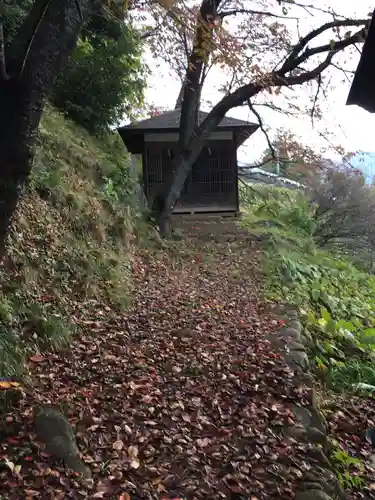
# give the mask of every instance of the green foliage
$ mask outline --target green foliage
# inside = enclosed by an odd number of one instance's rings
[[[360,393],[367,394],[365,393],[372,394],[375,390],[375,374],[374,361],[368,360],[362,361],[355,358],[353,359],[349,359],[344,363],[338,363],[332,367],[330,374],[330,382],[333,389],[338,390],[356,391]]]
[[[338,442],[333,440],[331,443],[331,448],[330,459],[342,487],[345,490],[362,487],[365,482],[359,475],[363,468],[362,461],[351,456],[344,450],[340,446]]]
[[[335,390],[365,390],[375,384],[375,373],[372,366],[375,349],[375,277],[355,267],[350,261],[318,248],[312,236],[315,228],[314,212],[302,194],[292,191],[288,194],[276,188],[263,187],[260,191],[260,196],[252,193],[253,203],[248,201],[243,223],[251,233],[259,232],[259,221],[265,221],[260,230],[267,236],[264,257],[264,266],[268,280],[268,294],[271,299],[285,302],[299,306],[302,321],[306,332],[312,339],[310,353],[316,364],[317,374],[324,375],[324,380]]]
[[[134,182],[129,173],[129,159],[125,149],[115,136],[95,140],[84,130],[68,122],[57,112],[47,108],[40,130],[40,141],[29,189],[19,206],[8,250],[8,255],[0,271],[0,327],[2,331],[0,351],[0,376],[16,376],[22,372],[22,360],[25,355],[46,348],[58,349],[67,342],[80,323],[80,317],[95,306],[122,309],[128,305],[131,289],[132,242],[135,223],[138,217]]]
[[[310,217],[308,203],[305,197],[298,191],[294,191],[283,188],[264,186],[253,187],[247,186],[242,186],[240,190],[240,197],[242,206],[246,209],[246,215],[243,219],[243,223],[252,234],[263,236],[267,236],[269,241],[276,245],[289,242],[294,245],[304,248],[306,245],[309,249],[313,244],[312,236],[314,229],[314,220]]]
[[[71,57],[56,80],[49,98],[54,106],[61,110],[70,118],[92,132],[106,132],[109,127],[117,125],[126,116],[134,118],[142,105],[145,85],[145,66],[141,63],[142,47],[141,41],[128,20],[124,19],[115,12],[116,6],[114,2],[107,8],[92,16],[89,22],[84,28]],[[30,0],[23,0],[6,6],[5,37],[7,44],[11,41],[30,7]]]
[[[145,85],[145,75],[144,68],[141,63],[141,44],[130,24],[111,18],[105,14],[94,16],[84,31],[80,40],[65,68],[57,79],[50,97],[53,104],[78,123],[82,125],[88,130],[97,132],[107,130],[109,126],[116,125],[127,116],[134,118],[143,103],[143,93]]]

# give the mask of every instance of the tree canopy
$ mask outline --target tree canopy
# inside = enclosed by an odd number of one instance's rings
[[[181,105],[180,142],[180,155],[176,155],[173,174],[166,184],[162,196],[164,202],[158,205],[165,214],[172,211],[184,181],[208,137],[229,110],[246,106],[260,124],[262,132],[267,135],[267,129],[264,125],[260,106],[281,111],[277,101],[284,94],[284,112],[292,114],[308,113],[312,121],[321,118],[319,97],[324,96],[330,84],[330,72],[335,69],[348,79],[352,68],[349,59],[366,37],[371,13],[366,11],[361,18],[355,19],[305,2],[266,0],[259,2],[249,0],[239,1],[203,0],[199,3],[177,1],[166,9],[157,4],[143,8],[141,15],[134,16],[143,28],[145,37],[154,56],[162,57],[179,77],[182,87],[179,101]],[[220,81],[216,88],[217,101],[210,106],[211,110],[204,122],[197,124],[196,117],[207,76],[214,67],[220,68],[221,76],[217,70],[214,78]],[[301,106],[294,88],[303,84],[310,87],[311,102],[309,106]],[[215,90],[210,86],[206,92],[212,102]],[[300,12],[309,13],[307,22]]]
[[[120,11],[116,2],[110,2],[108,6],[102,7],[91,15],[81,32],[77,45],[62,71],[58,74],[49,96],[52,103],[75,121],[91,131],[96,132],[107,130],[109,126],[116,125],[126,117],[134,118],[143,104],[143,96],[146,75],[145,67],[142,63],[142,41],[125,13]],[[32,4],[31,0],[20,0],[6,6],[4,30],[5,42],[8,46],[30,10]]]

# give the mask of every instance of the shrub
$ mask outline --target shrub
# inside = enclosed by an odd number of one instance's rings
[[[354,253],[353,250],[364,249],[375,249],[375,239],[372,227],[375,222],[375,192],[372,186],[367,186],[363,177],[356,172],[329,169],[323,181],[315,185],[310,194],[315,206],[314,218],[316,225],[314,233],[314,238],[319,246],[335,247],[343,251]]]

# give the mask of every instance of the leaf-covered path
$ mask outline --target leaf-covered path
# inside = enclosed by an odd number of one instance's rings
[[[70,498],[157,499],[179,497],[190,499],[293,499],[293,488],[300,478],[305,446],[281,435],[280,428],[293,420],[287,402],[306,404],[303,391],[294,389],[291,380],[293,375],[275,351],[267,338],[278,326],[271,307],[266,307],[262,297],[257,249],[229,222],[216,228],[216,241],[208,242],[211,229],[191,225],[185,240],[168,249],[139,254],[134,264],[135,296],[131,311],[125,316],[117,315],[108,308],[97,308],[96,315],[80,321],[85,330],[73,343],[70,349],[58,354],[46,354],[30,363],[34,387],[7,418],[6,437],[1,446],[1,455],[22,469],[11,472],[11,467],[0,470],[0,498],[35,498],[55,499]],[[90,492],[82,489],[45,455],[40,453],[33,431],[32,406],[37,401],[62,405],[75,427],[82,455],[93,471],[94,487]]]

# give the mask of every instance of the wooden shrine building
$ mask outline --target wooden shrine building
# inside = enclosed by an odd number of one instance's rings
[[[237,148],[254,133],[258,125],[228,117],[224,117],[217,130],[212,133],[187,179],[173,213],[208,213],[233,214],[239,212],[238,184]],[[142,162],[144,193],[150,207],[155,196],[159,191],[165,178],[166,173],[171,166],[177,145],[180,119],[180,110],[178,109],[117,129],[124,143],[136,162]],[[204,112],[199,112],[199,122],[203,121],[208,114]]]
[[[363,47],[362,52],[347,100],[347,105],[357,105],[369,112],[374,113],[375,111],[375,9],[370,22],[366,39]]]

